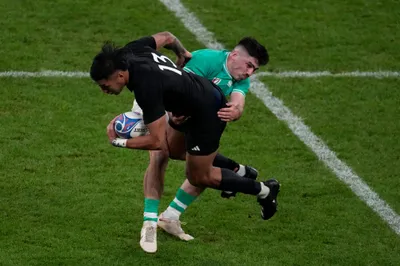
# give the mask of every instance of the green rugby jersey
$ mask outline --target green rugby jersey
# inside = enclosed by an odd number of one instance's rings
[[[225,95],[228,96],[233,92],[237,92],[243,94],[245,97],[250,87],[250,80],[249,78],[239,81],[235,81],[229,73],[226,65],[228,56],[230,52],[227,50],[222,50],[203,49],[192,52],[192,57],[186,65],[185,64],[184,71],[191,72],[204,77],[210,80],[215,84],[219,86]]]

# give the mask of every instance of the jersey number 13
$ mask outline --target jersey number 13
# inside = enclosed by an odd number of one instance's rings
[[[177,69],[176,65],[167,57],[163,55],[160,56],[154,53],[151,53],[155,62],[159,64],[159,65],[157,66],[162,70],[166,70],[171,71],[179,75],[182,75],[182,73],[181,71]],[[170,62],[173,66],[173,67],[168,66],[160,64],[160,60],[161,61],[164,63]]]

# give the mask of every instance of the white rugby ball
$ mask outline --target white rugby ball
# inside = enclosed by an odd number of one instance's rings
[[[148,134],[148,129],[144,123],[142,115],[139,114],[135,112],[134,112],[129,111],[119,115],[117,119],[115,120],[114,127],[116,134],[121,138],[128,139]]]

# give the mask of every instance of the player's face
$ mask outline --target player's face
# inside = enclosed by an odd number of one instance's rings
[[[121,71],[114,72],[108,79],[104,79],[97,82],[101,89],[104,93],[117,95],[121,92],[125,85],[125,79]]]
[[[252,57],[245,52],[243,51],[240,52],[236,50],[232,56],[232,63],[230,69],[230,73],[236,81],[237,80],[241,80],[245,79],[249,77],[257,70],[259,66],[256,58]]]

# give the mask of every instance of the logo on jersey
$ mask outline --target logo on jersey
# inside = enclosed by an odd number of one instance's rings
[[[200,151],[200,148],[197,146],[194,147],[190,150],[195,151]]]
[[[232,85],[232,81],[230,80],[227,84],[228,87],[231,87]]]
[[[216,77],[212,79],[212,82],[217,85],[221,82],[221,79],[220,78],[216,78]]]

